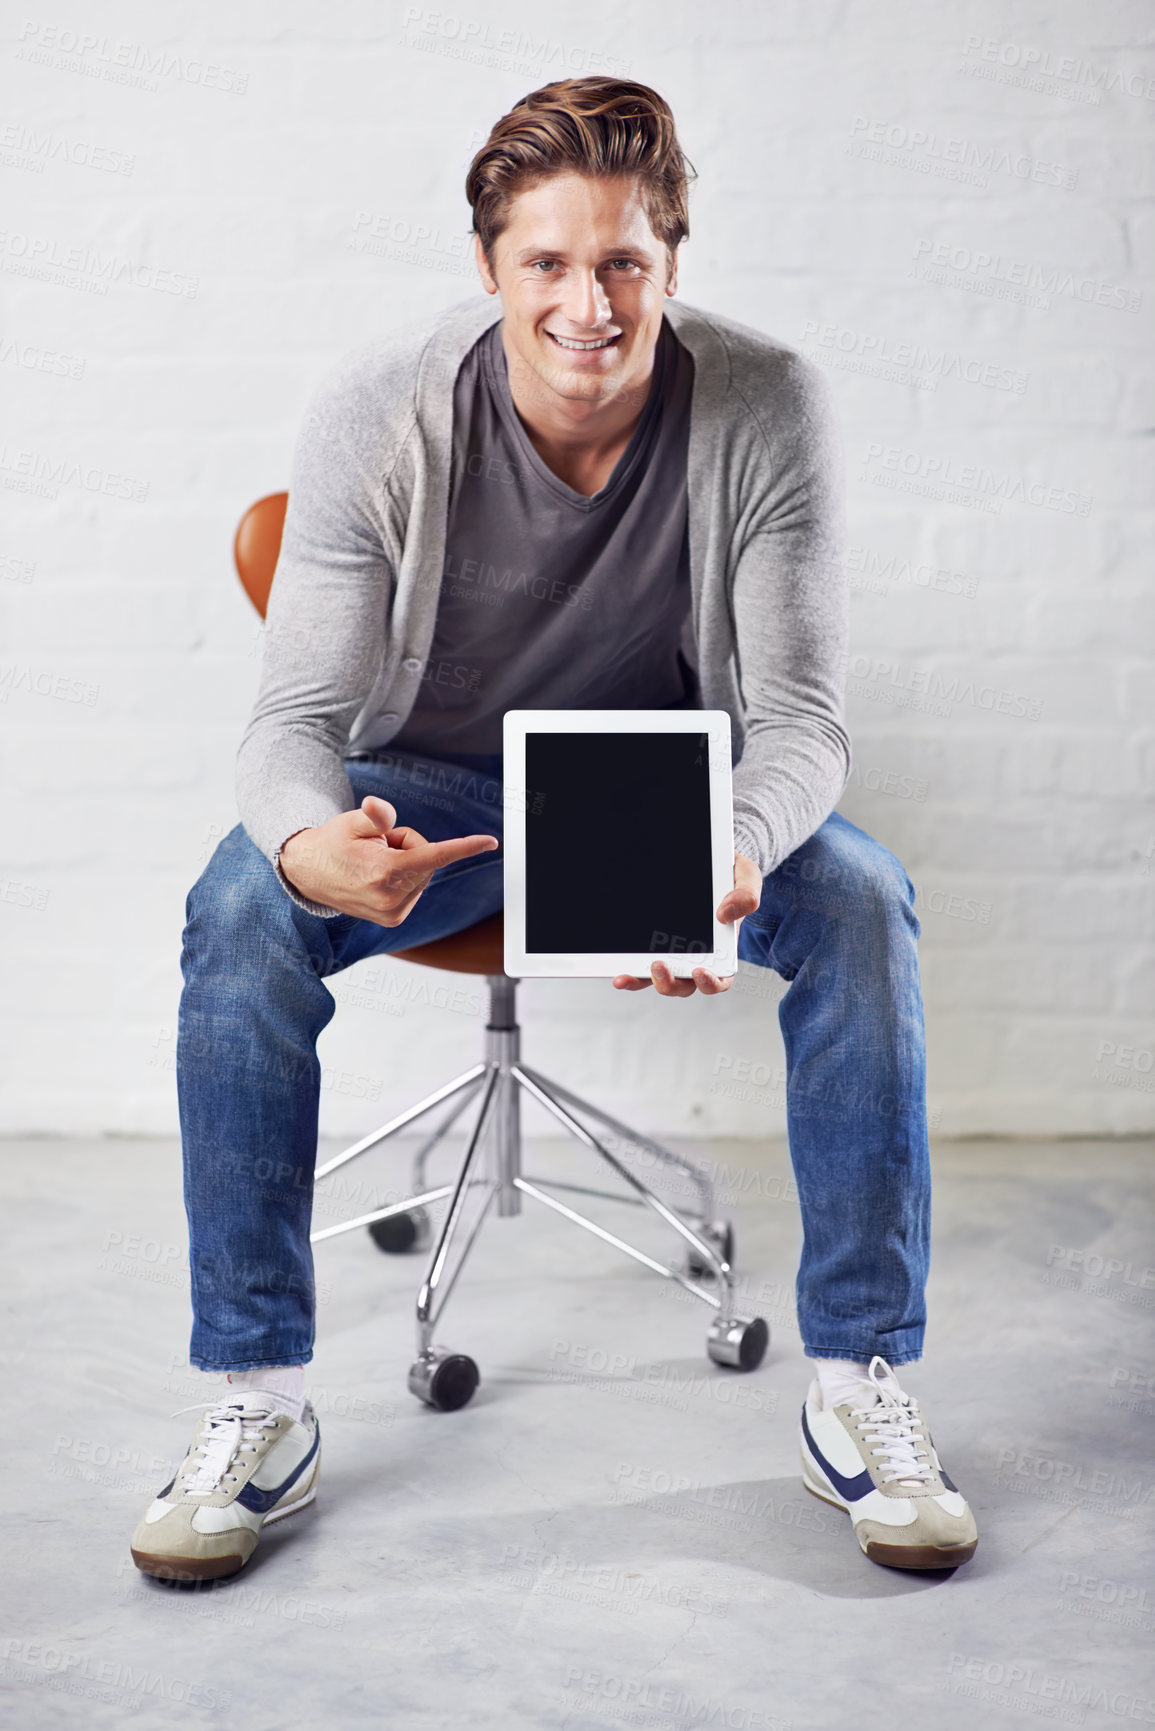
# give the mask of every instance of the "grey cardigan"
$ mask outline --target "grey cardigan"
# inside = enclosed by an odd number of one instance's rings
[[[356,805],[343,762],[346,753],[381,749],[399,731],[415,700],[434,630],[443,565],[451,463],[453,386],[464,355],[502,311],[497,297],[475,297],[422,324],[347,353],[323,380],[307,411],[290,470],[288,512],[270,605],[258,696],[237,757],[237,800],[246,832],[274,864],[286,839]],[[850,745],[841,714],[849,599],[841,560],[842,464],[825,382],[814,365],[756,331],[671,300],[665,314],[695,362],[688,461],[692,657],[698,666],[702,707],[729,711],[733,735],[735,848],[767,875],[810,836],[835,806],[850,772]],[[326,917],[336,911],[300,898],[281,877],[294,900]]]

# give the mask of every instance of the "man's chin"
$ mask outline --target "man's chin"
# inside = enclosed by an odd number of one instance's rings
[[[560,370],[551,376],[552,387],[562,395],[572,399],[597,401],[617,395],[621,388],[622,381],[616,372],[593,375],[579,371]]]
[[[616,396],[622,388],[621,368],[616,365],[612,371],[599,371],[568,365],[563,361],[559,362],[554,355],[548,354],[543,356],[540,364],[532,369],[540,385],[555,395],[571,401],[597,402]]]

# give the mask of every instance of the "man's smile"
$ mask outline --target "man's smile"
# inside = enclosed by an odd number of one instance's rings
[[[562,336],[557,333],[548,330],[544,333],[559,346],[569,350],[580,351],[590,351],[597,350],[611,346],[619,340],[622,333],[616,333],[610,336],[588,340],[580,340]]]

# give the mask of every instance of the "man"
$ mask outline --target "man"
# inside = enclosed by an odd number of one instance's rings
[[[686,167],[667,104],[645,85],[593,77],[554,83],[526,98],[496,125],[467,176],[484,297],[343,360],[316,395],[297,448],[258,698],[237,765],[241,819],[190,894],[177,1058],[194,1312],[192,1363],[230,1383],[206,1409],[185,1462],[137,1526],[132,1555],[145,1572],[206,1578],[238,1571],[263,1528],[311,1502],[319,1479],[319,1434],[303,1388],[315,1332],[309,1228],[320,1080],[315,1041],[335,1008],[324,978],[358,960],[459,931],[501,907],[501,718],[508,707],[726,707],[736,737],[734,882],[717,915],[739,925],[739,955],[794,982],[783,1000],[789,1135],[805,1227],[797,1312],[814,1375],[801,1416],[804,1483],[850,1513],[861,1547],[874,1560],[914,1568],[953,1566],[976,1548],[971,1511],[941,1471],[921,1415],[893,1370],[921,1356],[929,1220],[923,1038],[912,884],[893,855],[833,811],[850,767],[840,699],[847,596],[838,561],[839,474],[828,408],[817,373],[795,354],[753,331],[677,304],[677,248],[686,235]],[[715,995],[732,984],[701,969],[681,980],[656,961],[651,980],[617,976],[615,989]],[[590,811],[590,861],[615,844]]]

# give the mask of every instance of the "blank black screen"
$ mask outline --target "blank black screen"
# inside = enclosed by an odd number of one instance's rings
[[[528,953],[659,952],[711,952],[714,947],[708,734],[702,733],[605,733],[528,733],[526,739],[526,948]]]

